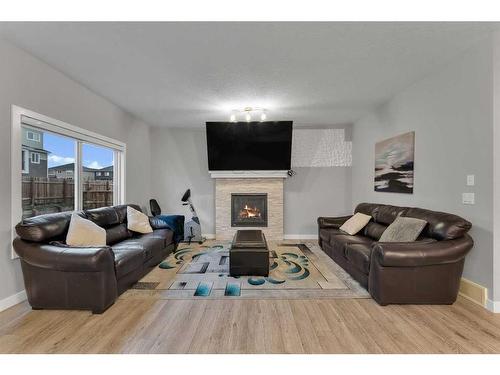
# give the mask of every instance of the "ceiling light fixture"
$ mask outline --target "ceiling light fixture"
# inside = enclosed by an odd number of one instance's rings
[[[261,122],[266,121],[267,117],[267,113],[266,115],[267,110],[265,108],[257,107],[244,107],[244,108],[232,110],[230,116],[230,122],[236,122],[238,121],[238,117],[243,117],[244,118],[246,122],[251,122],[253,114],[257,114],[257,116],[260,112],[260,120]]]

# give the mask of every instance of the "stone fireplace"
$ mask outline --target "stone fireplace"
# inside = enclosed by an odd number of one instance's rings
[[[231,227],[267,227],[268,223],[267,216],[267,193],[231,193]]]
[[[238,229],[260,229],[265,233],[267,240],[283,240],[283,190],[284,178],[263,177],[257,178],[216,178],[215,190],[216,226],[216,240],[231,240]]]

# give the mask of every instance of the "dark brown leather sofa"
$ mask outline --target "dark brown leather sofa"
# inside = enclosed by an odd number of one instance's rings
[[[135,234],[127,229],[126,216],[127,205],[81,211],[77,213],[82,217],[88,219],[107,230],[107,246],[90,248],[69,247],[64,244],[72,212],[65,212],[38,216],[24,220],[16,226],[17,238],[13,241],[14,248],[20,258],[25,285],[29,303],[35,309],[81,309],[90,310],[94,313],[101,313],[114,303],[117,297],[151,270],[176,248],[173,238],[173,232],[161,221],[151,218],[150,221],[154,231],[147,234]],[[128,205],[136,209],[141,210],[137,205]]]
[[[367,203],[360,203],[354,211],[372,216],[372,219],[364,229],[353,237],[339,230],[340,226],[351,217],[318,217],[319,233],[319,245],[330,257],[370,292],[371,296],[381,305],[394,304],[452,304],[456,300],[466,255],[473,246],[473,239],[467,234],[472,224],[459,216],[424,209]],[[428,223],[417,241],[404,243],[396,242],[377,242],[383,232],[399,215],[426,220]]]

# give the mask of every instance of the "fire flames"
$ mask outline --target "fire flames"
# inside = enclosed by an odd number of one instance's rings
[[[261,216],[260,210],[256,207],[249,207],[246,203],[245,206],[241,211],[240,209],[239,216],[241,218],[260,218]]]

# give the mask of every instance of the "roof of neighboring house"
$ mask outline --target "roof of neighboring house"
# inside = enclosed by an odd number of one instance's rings
[[[63,164],[65,165],[54,166],[49,168],[49,171],[56,170],[65,170],[63,171],[70,170],[74,170],[75,168],[75,164],[73,163]],[[107,171],[111,171],[113,170],[113,166],[111,166],[99,169],[91,168],[83,166],[83,172],[88,172]]]
[[[49,151],[41,148],[31,147],[33,146],[28,146],[24,144],[22,144],[22,148],[31,151],[42,153],[48,154],[52,152]]]
[[[75,170],[75,164],[73,163],[69,163],[67,164],[55,166],[49,168],[48,167],[49,171],[56,170],[60,170],[64,171],[71,170]],[[86,172],[94,172],[97,170],[95,169],[90,168],[86,167],[83,167],[83,171]]]
[[[106,172],[108,171],[112,172],[113,170],[113,166],[111,165],[112,166],[104,167],[103,168],[96,170],[98,171],[102,171]]]

